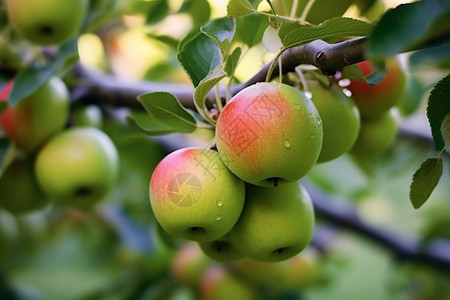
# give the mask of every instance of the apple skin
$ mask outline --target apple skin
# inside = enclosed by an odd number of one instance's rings
[[[317,110],[311,100],[300,91],[286,84],[274,83],[257,83],[242,90],[229,100],[218,117],[216,129],[216,145],[219,153],[226,166],[237,176],[244,181],[255,185],[266,186],[273,186],[278,182],[295,181],[301,178],[314,166],[320,153],[323,135],[322,121]]]
[[[179,238],[201,242],[213,241],[225,235],[236,223],[241,213],[244,204],[245,190],[244,183],[229,171],[224,164],[215,150],[196,148],[184,148],[175,151],[165,156],[156,167],[151,177],[149,190],[150,202],[155,216],[160,225],[169,233]]]
[[[371,86],[363,81],[352,80],[347,89],[352,92],[352,96],[359,110],[362,117],[376,117],[386,112],[399,102],[406,87],[406,73],[402,68],[397,57],[386,60],[386,76],[380,83]],[[364,76],[370,75],[373,71],[373,67],[371,61],[364,61],[357,64]]]
[[[248,283],[254,286],[259,287],[269,288],[275,290],[280,290],[285,287],[282,284],[285,279],[285,270],[283,266],[283,262],[263,262],[251,259],[252,258],[245,258],[231,264],[229,269],[232,274],[239,278],[243,281]]]
[[[238,249],[228,235],[225,236],[213,241],[209,242],[202,242],[198,243],[203,253],[212,259],[219,262],[231,262],[239,260],[245,257]]]
[[[214,263],[208,256],[207,257],[196,242],[188,242],[183,245],[178,249],[173,258],[171,266],[171,273],[178,283],[184,285],[193,287],[197,285],[206,269]]]
[[[37,1],[33,0],[5,0],[5,4],[9,20],[16,32],[26,39],[36,44],[43,45],[49,45],[60,44],[79,33],[89,6],[89,0],[41,0]]]
[[[236,299],[243,300],[255,300],[259,299],[256,289],[240,280],[222,266],[218,265],[213,265],[206,270],[199,283],[199,292],[200,300],[223,300]]]
[[[34,159],[30,156],[17,156],[0,176],[0,207],[2,207],[11,213],[17,215],[24,214],[45,208],[50,203],[49,198],[44,194],[37,181],[34,174]]]
[[[392,110],[391,110],[375,118],[363,119],[361,121],[361,128],[357,139],[351,150],[349,152],[353,157],[364,160],[372,159],[380,155],[389,149],[396,139],[398,131],[398,124]]]
[[[326,162],[334,159],[349,151],[357,139],[360,127],[360,114],[352,98],[346,96],[340,88],[334,85],[329,88],[324,87],[318,82],[309,80],[308,85],[309,92],[313,95],[311,99],[316,107],[321,117],[323,124],[323,142],[320,154],[317,162]]]
[[[262,187],[250,185],[246,185],[246,200],[242,214],[238,221],[229,234],[231,239],[242,254],[257,261],[275,262],[285,260],[301,252],[310,243],[314,229],[315,223],[315,218],[311,198],[305,189],[297,182],[293,182],[280,185],[276,187]]]
[[[0,116],[0,124],[8,137],[15,142],[18,147],[27,152],[35,152],[52,136],[64,128],[69,116],[69,101],[70,97],[68,89],[62,80],[57,77],[53,77],[35,92],[26,98],[21,100],[17,105],[8,107]]]
[[[82,209],[89,208],[102,199],[113,189],[118,177],[119,169],[119,157],[115,146],[107,134],[96,128],[82,127],[80,128],[72,128],[60,133],[51,139],[37,154],[35,165],[35,171],[38,182],[43,189],[56,203],[73,206]]]

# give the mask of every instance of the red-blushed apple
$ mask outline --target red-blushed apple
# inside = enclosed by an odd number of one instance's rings
[[[164,157],[154,170],[150,182],[149,192],[151,207],[158,222],[167,232],[179,238],[203,242],[216,240],[230,231],[240,216],[244,204],[245,190],[244,183],[229,171],[215,150],[198,148],[184,148],[175,151]]]
[[[15,142],[18,147],[28,152],[35,152],[52,136],[64,128],[68,119],[69,111],[69,101],[70,97],[68,89],[62,80],[57,77],[53,77],[35,92],[18,103],[14,106],[10,106],[0,115],[0,124],[3,130],[8,137]],[[11,91],[10,84],[6,88]]]
[[[380,83],[374,85],[370,85],[362,81],[352,80],[350,84],[347,88],[351,91],[354,100],[359,110],[362,117],[376,117],[386,112],[399,102],[406,86],[406,74],[402,67],[398,58],[391,58],[386,61],[386,75]],[[369,61],[364,61],[357,64],[365,77],[373,73],[374,69],[372,63]]]
[[[110,193],[117,181],[119,170],[119,157],[115,146],[109,136],[97,128],[83,127],[78,128],[74,127],[62,132],[51,138],[42,148],[37,155],[35,165],[36,178],[44,191],[57,203],[84,209],[90,208],[99,201],[103,199]]]
[[[218,239],[210,242],[200,242],[199,245],[202,251],[209,257],[216,261],[221,262],[230,262],[239,260],[245,257],[238,249],[234,243],[229,237],[230,236],[226,235]]]
[[[50,203],[49,198],[42,190],[35,177],[34,170],[34,158],[30,156],[22,156],[20,155],[14,158],[14,159],[0,175],[0,207],[5,209],[14,214],[24,214],[45,208]]]
[[[171,266],[171,272],[176,281],[182,285],[194,287],[199,283],[200,279],[207,268],[211,266],[213,262],[209,257],[205,255],[196,242],[187,242],[178,249],[173,258]]]
[[[272,186],[282,182],[296,181],[305,175],[315,164],[320,154],[323,136],[322,121],[317,110],[311,100],[300,91],[286,84],[274,83],[257,83],[242,90],[227,103],[218,118],[216,129],[216,145],[221,158],[229,169],[237,176],[244,181],[252,184],[264,186]]]
[[[200,300],[227,300],[231,299],[248,300],[255,300],[259,299],[256,289],[250,285],[247,284],[231,274],[224,266],[215,265],[208,268],[203,275],[199,284],[199,292]]]
[[[9,21],[16,32],[33,43],[44,45],[59,44],[79,34],[89,6],[89,0],[41,0],[37,1],[33,0],[5,0],[5,5]]]
[[[361,160],[366,160],[374,158],[382,154],[392,146],[397,136],[398,130],[398,124],[396,119],[392,110],[390,110],[375,118],[363,119],[361,121],[361,128],[356,141],[349,153],[354,157]]]
[[[320,115],[323,123],[323,141],[321,151],[317,162],[323,162],[330,161],[349,151],[355,142],[359,132],[360,126],[360,117],[359,112],[352,98],[346,96],[340,88],[334,85],[326,89],[322,84],[317,81],[308,81],[308,89],[312,96],[312,100]]]
[[[246,196],[244,208],[238,221],[229,234],[231,239],[242,254],[247,257],[260,261],[274,262],[285,260],[299,253],[308,246],[312,238],[315,224],[315,217],[312,202],[309,194],[303,186],[297,182],[291,182],[282,184],[276,187],[262,187],[246,184]]]

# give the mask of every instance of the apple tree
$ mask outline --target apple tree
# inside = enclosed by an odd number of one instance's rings
[[[450,293],[450,192],[448,188],[450,141],[450,0],[401,1],[381,0],[149,0],[2,0],[0,6],[0,299],[337,299],[449,299]]]

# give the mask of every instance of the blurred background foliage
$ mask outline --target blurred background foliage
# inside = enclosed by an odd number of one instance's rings
[[[174,139],[187,145],[204,143],[201,135],[191,137],[172,135],[165,138],[155,138],[144,136],[126,123],[123,112],[118,109],[106,112],[102,129],[112,137],[120,152],[121,170],[119,182],[111,194],[91,211],[80,211],[73,208],[53,206],[44,210],[16,217],[0,209],[0,299],[196,299],[200,286],[182,283],[174,271],[174,260],[186,242],[173,239],[162,232],[153,219],[148,197],[148,185],[152,171],[156,165],[172,148]],[[424,99],[430,88],[448,67],[437,69],[429,55],[421,53],[403,57],[409,71],[423,88],[407,98],[404,110],[399,112],[402,127],[421,133],[423,137],[403,134],[398,137],[395,147],[381,157],[371,161],[356,161],[345,155],[331,162],[317,165],[303,180],[333,195],[328,201],[351,203],[362,220],[375,227],[404,236],[422,237],[424,242],[434,239],[450,240],[449,162],[446,156],[444,173],[430,200],[419,210],[413,210],[408,195],[412,175],[425,158],[435,155],[426,118]],[[81,63],[93,70],[110,73],[124,80],[145,80],[191,84],[176,58],[177,42],[210,19],[226,15],[226,1],[204,0],[147,1],[139,0],[92,0],[86,33],[79,38],[78,46]],[[325,248],[312,244],[302,255],[310,255],[320,275],[313,283],[281,290],[271,285],[262,285],[241,281],[253,289],[259,289],[267,299],[364,299],[368,300],[389,299],[450,299],[450,269],[394,257],[392,251],[352,231],[339,228],[319,217],[318,224],[327,230]],[[261,45],[250,49],[236,73],[237,80],[244,80],[255,73],[274,56]],[[19,53],[28,46],[18,43],[8,46],[1,45],[1,50]],[[209,261],[208,266],[218,266],[226,270],[233,269],[233,263],[227,265]],[[382,10],[398,5],[401,1],[383,1]],[[356,17],[357,10],[353,5],[345,14]],[[376,19],[376,10],[366,12],[367,19]],[[12,59],[5,63],[14,64],[20,63]]]

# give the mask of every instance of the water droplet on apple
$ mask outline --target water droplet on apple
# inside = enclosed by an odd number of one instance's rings
[[[216,218],[216,221],[220,221],[221,220],[221,216],[216,216],[215,220]]]
[[[220,201],[217,201],[216,203],[218,207],[222,207],[223,205],[224,204]]]
[[[286,139],[284,142],[284,147],[286,148],[290,148],[291,147],[291,143],[289,139]]]
[[[315,137],[315,135],[311,135],[311,139],[314,139]]]
[[[304,94],[310,99],[312,99],[312,93],[308,91],[307,90]]]

